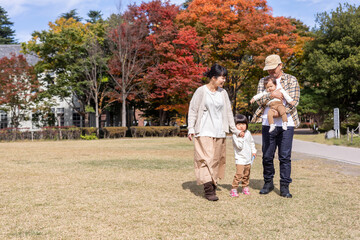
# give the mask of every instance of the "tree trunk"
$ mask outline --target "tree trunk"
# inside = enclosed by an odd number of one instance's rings
[[[96,134],[98,138],[99,136],[99,112],[98,99],[98,95],[99,94],[95,93],[95,118],[96,130]]]
[[[126,127],[127,126],[126,123],[127,125],[126,118],[126,96],[127,98],[125,91],[122,91],[122,127]]]
[[[159,114],[159,120],[160,118],[159,122],[160,126],[164,126],[165,121],[166,117],[166,111],[165,111],[162,109],[160,109]]]

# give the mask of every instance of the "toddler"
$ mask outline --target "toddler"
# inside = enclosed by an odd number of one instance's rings
[[[239,197],[237,189],[241,181],[242,187],[242,193],[246,195],[250,194],[248,186],[249,185],[249,181],[251,165],[253,160],[256,156],[256,150],[254,141],[251,135],[250,131],[248,131],[248,121],[245,115],[238,114],[235,118],[236,128],[242,132],[239,135],[233,134],[233,143],[236,165],[236,173],[233,180],[232,184],[232,188],[230,192],[230,197]]]
[[[275,115],[277,111],[282,118],[282,126],[283,130],[287,130],[287,124],[288,120],[287,118],[286,109],[281,99],[275,98],[271,99],[267,104],[270,108],[267,115],[268,121],[270,125],[269,133],[270,132],[272,132],[275,128],[274,119],[274,115]],[[250,103],[252,103],[258,100],[265,95],[272,92],[276,90],[276,80],[274,77],[270,77],[264,80],[264,86],[266,90],[256,95],[251,99]],[[294,106],[296,103],[289,95],[284,89],[280,88],[280,91],[289,105]]]

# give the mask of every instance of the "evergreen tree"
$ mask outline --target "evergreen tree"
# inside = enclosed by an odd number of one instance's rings
[[[69,11],[69,12],[61,14],[60,17],[64,18],[68,20],[68,19],[72,18],[78,22],[81,22],[82,20],[82,19],[78,14],[76,9],[73,9]]]
[[[7,15],[7,13],[0,5],[0,44],[12,44],[16,43],[16,40],[14,39],[15,33],[16,32],[12,29],[10,28],[13,26],[13,22],[10,21]]]
[[[95,23],[99,21],[103,21],[102,16],[102,15],[101,11],[90,10],[87,15],[90,18],[85,20],[90,23]]]

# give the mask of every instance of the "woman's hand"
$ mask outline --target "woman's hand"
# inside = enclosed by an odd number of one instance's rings
[[[192,139],[194,135],[195,134],[188,134],[188,138],[191,142],[192,140]]]
[[[240,131],[239,135],[238,136],[243,138],[245,136],[245,132],[244,131]]]

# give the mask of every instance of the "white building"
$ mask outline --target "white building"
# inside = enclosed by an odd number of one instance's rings
[[[57,117],[57,126],[71,126],[84,127],[84,121],[81,115],[71,107],[67,101],[63,101],[55,97],[51,100],[55,102],[55,106],[51,109]],[[20,54],[24,55],[20,52],[21,50],[21,45],[0,45],[0,58],[6,57],[10,58],[11,54],[20,55]],[[11,121],[9,117],[12,114],[0,110],[0,129],[6,128],[11,126]],[[28,64],[33,66],[40,60],[36,57],[31,55],[25,55],[26,60],[27,60]],[[31,120],[26,121],[22,121],[19,128],[34,129],[35,127]],[[92,116],[90,119],[90,126],[94,126],[93,125],[94,120]],[[32,118],[31,113],[29,113],[30,120]]]

